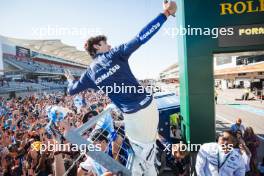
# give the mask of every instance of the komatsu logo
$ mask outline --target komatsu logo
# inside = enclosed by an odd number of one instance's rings
[[[111,76],[115,73],[120,69],[120,66],[117,64],[113,66],[114,67],[109,68],[109,70],[105,73],[100,76],[95,80],[95,84],[97,85],[102,82],[102,81],[106,79],[110,76]]]
[[[150,35],[156,30],[160,27],[160,23],[158,23],[154,25],[151,27],[151,29],[141,36],[140,35],[140,39],[141,41],[148,37]]]

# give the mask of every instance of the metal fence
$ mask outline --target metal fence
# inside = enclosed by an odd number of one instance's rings
[[[100,114],[92,118],[81,126],[81,127],[69,130],[64,137],[72,144],[76,144],[80,147],[85,145],[86,146],[85,150],[87,155],[99,164],[109,171],[117,175],[127,176],[131,176],[131,169],[133,165],[134,154],[129,142],[126,138],[124,134],[124,129],[122,125],[122,119],[118,118],[112,118],[113,109],[109,108]],[[109,135],[103,137],[108,138],[108,146],[106,151],[100,151],[90,150],[86,147],[92,145],[98,138],[103,136],[105,131],[107,131]],[[101,129],[101,133],[93,140],[91,137],[94,131],[99,130],[97,129]],[[113,153],[109,152],[111,147]],[[115,148],[115,155],[113,152],[113,148]],[[110,117],[114,121],[109,120]],[[67,175],[68,171],[64,174]],[[122,141],[121,143],[117,141]],[[80,158],[79,156],[77,160]]]

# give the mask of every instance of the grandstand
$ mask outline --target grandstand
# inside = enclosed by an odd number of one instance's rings
[[[86,69],[87,65],[91,62],[91,58],[86,52],[77,50],[75,47],[67,45],[58,40],[32,40],[18,39],[1,36],[0,37],[0,94],[10,93],[11,92],[36,91],[60,89],[63,89],[67,86],[65,78],[63,76],[65,69],[70,70],[75,77],[80,77],[81,73]]]

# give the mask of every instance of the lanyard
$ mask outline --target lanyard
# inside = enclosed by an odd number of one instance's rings
[[[221,165],[220,162],[220,158],[219,149],[218,152],[218,174],[220,170],[225,163],[228,159],[232,152],[233,151],[229,152],[229,153],[225,158],[223,162],[222,163]]]

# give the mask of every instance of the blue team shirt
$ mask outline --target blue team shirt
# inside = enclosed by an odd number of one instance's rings
[[[79,80],[70,82],[68,89],[68,93],[72,95],[76,94],[89,88],[106,92],[108,96],[117,107],[121,109],[122,112],[127,113],[133,113],[148,106],[152,100],[152,96],[144,89],[142,87],[132,73],[129,65],[128,60],[131,54],[150,39],[161,27],[168,17],[161,13],[153,20],[146,26],[141,30],[137,36],[127,43],[121,45],[110,50],[109,52],[97,54],[94,58],[94,60],[88,67],[85,73],[83,73]],[[109,91],[107,92],[107,87],[118,87],[124,90],[129,90],[130,86],[133,91],[121,91],[117,94],[118,90],[109,93]]]

